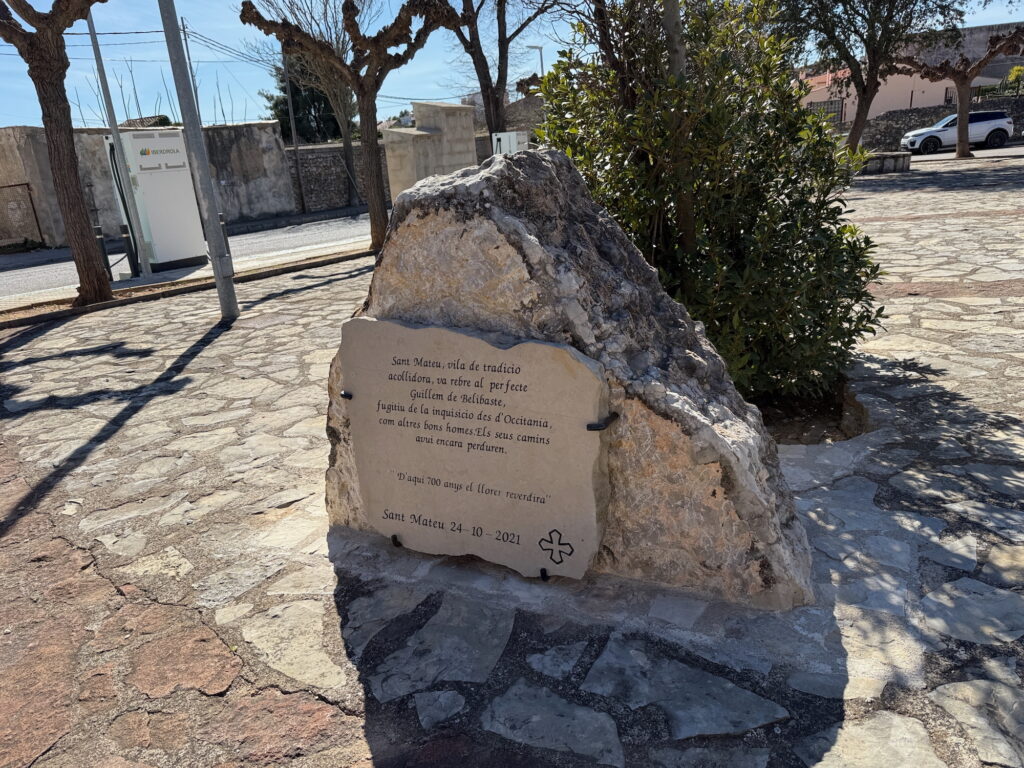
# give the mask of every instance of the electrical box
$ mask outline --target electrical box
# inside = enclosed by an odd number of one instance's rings
[[[183,131],[179,129],[119,131],[130,175],[128,182],[134,191],[143,233],[131,233],[136,244],[145,239],[150,245],[152,256],[151,267],[154,272],[204,264],[207,260],[207,250],[197,198],[185,146]],[[110,163],[122,219],[129,224],[125,200],[125,181],[119,178],[113,156],[112,136],[106,136]]]
[[[510,131],[508,132],[497,132],[491,134],[492,146],[492,152],[494,155],[507,154],[512,154],[519,151],[519,137],[517,132]]]

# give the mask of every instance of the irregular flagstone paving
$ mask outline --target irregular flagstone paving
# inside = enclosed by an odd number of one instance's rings
[[[1013,287],[1023,254],[1007,238],[1020,219],[970,213],[1018,209],[1024,161],[934,163],[920,172],[858,181],[851,196],[892,280],[943,281],[943,296],[902,295],[888,301],[887,330],[864,343],[850,379],[872,431],[852,440],[825,446],[786,446],[780,451],[814,550],[815,604],[784,614],[759,613],[615,579],[531,581],[478,561],[419,555],[363,533],[327,537],[321,485],[326,461],[326,378],[341,323],[363,301],[373,260],[359,260],[237,286],[244,315],[230,327],[219,326],[215,295],[201,293],[138,304],[31,328],[0,331],[0,527],[0,766],[478,766],[872,766],[1024,766],[1022,682],[1024,618],[1024,292],[980,296],[975,288],[997,272]]]
[[[1021,196],[1021,158],[977,158],[970,160],[950,160],[939,163],[915,162],[911,173],[861,177],[846,196],[856,222],[861,223],[881,248],[886,282],[984,283],[1024,279],[1024,262],[1021,258],[1020,243],[1024,235],[1024,207]]]

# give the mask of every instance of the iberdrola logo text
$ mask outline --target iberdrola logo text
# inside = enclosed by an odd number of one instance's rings
[[[175,148],[157,149],[143,148],[139,151],[141,156],[157,155],[162,154],[176,154],[180,153],[180,149]]]

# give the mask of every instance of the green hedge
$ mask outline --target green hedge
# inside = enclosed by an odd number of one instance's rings
[[[603,55],[597,52],[594,25],[577,24],[578,49],[564,52],[540,87],[548,106],[540,138],[570,155],[587,180],[596,199],[605,205],[660,274],[664,287],[699,320],[726,361],[737,387],[746,395],[818,395],[830,389],[848,362],[853,345],[879,325],[881,315],[866,287],[880,274],[869,256],[874,245],[845,219],[842,195],[860,158],[839,148],[822,118],[799,104],[802,93],[787,62],[788,42],[772,36],[772,8],[758,0],[743,4],[710,0],[688,4],[684,26],[689,61],[683,77],[670,76],[658,5],[631,0],[610,6]]]

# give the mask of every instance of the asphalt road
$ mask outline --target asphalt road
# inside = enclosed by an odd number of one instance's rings
[[[292,252],[299,258],[310,257],[327,253],[333,248],[369,238],[369,217],[365,215],[335,219],[234,236],[229,238],[232,255],[236,261],[241,262],[253,257]],[[68,248],[37,251],[19,254],[0,255],[0,297],[14,296],[31,292],[77,285],[77,275]],[[997,150],[975,149],[974,154],[980,158],[1010,158],[1024,156],[1024,144],[1019,143]],[[929,156],[915,155],[911,163],[928,163],[955,159],[955,152],[951,149]],[[110,258],[111,263],[121,262],[114,267],[115,278],[119,271],[127,272],[127,264],[122,254],[112,254]]]
[[[369,217],[365,215],[304,224],[229,237],[229,243],[233,258],[242,268],[246,259],[280,253],[294,253],[298,259],[329,253],[333,248],[370,238]],[[17,295],[38,291],[77,285],[78,279],[69,249],[61,248],[6,255],[0,254],[0,297]],[[109,260],[113,266],[115,279],[119,271],[128,272],[127,260],[122,260],[124,254],[111,254]]]

